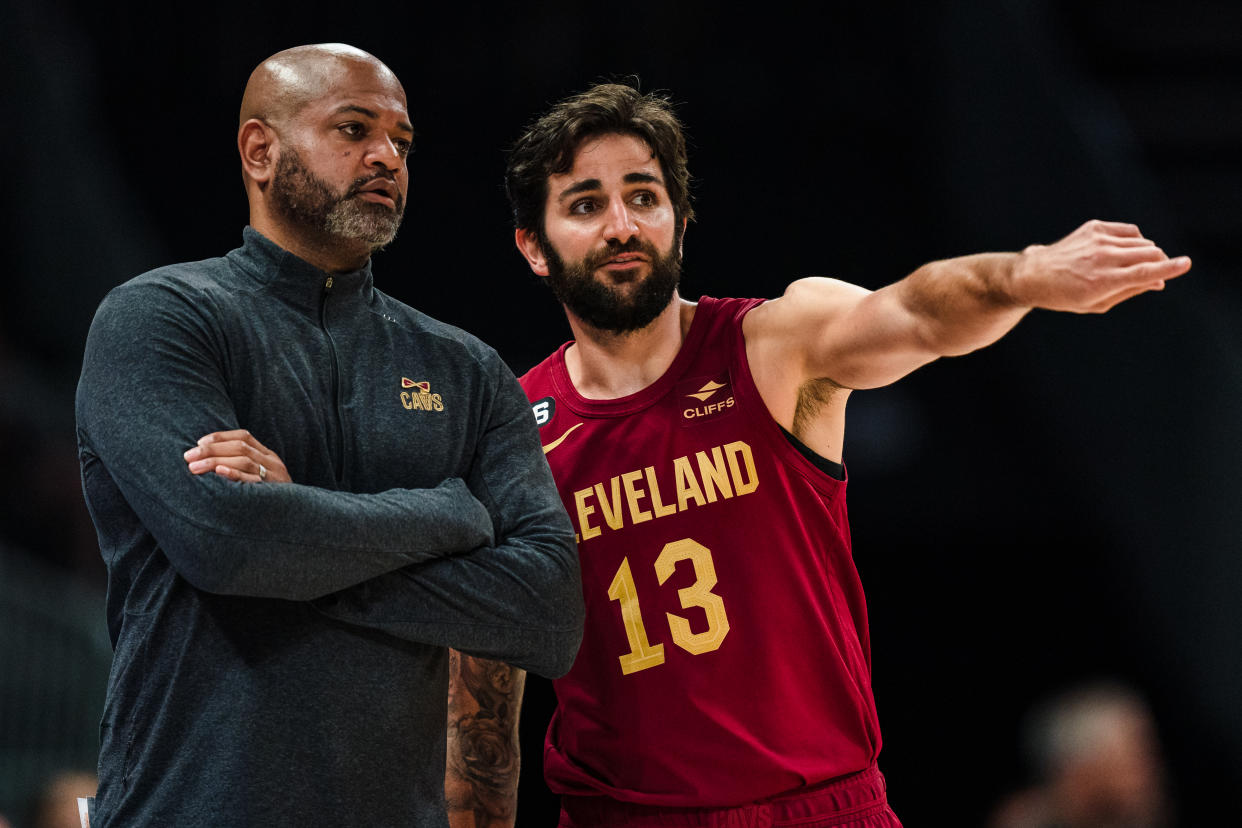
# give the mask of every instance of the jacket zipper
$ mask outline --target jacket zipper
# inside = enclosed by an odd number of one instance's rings
[[[327,323],[327,304],[335,280],[330,275],[325,281],[320,308],[320,323],[328,342],[331,367],[331,391],[335,416],[330,447],[333,470],[338,486],[344,483],[343,418],[341,413],[339,371],[335,342]]]

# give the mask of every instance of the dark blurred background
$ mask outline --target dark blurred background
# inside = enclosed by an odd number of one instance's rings
[[[517,255],[501,183],[505,148],[534,113],[596,80],[637,74],[644,88],[669,90],[689,130],[698,219],[687,235],[683,295],[777,296],[792,278],[817,273],[879,288],[932,258],[1053,241],[1091,217],[1133,221],[1168,252],[1194,257],[1192,274],[1099,318],[1035,312],[1001,343],[981,353],[935,364],[888,389],[854,395],[846,446],[855,554],[871,603],[875,690],[886,740],[881,760],[895,809],[909,825],[983,825],[996,802],[1033,781],[1019,745],[1022,717],[1041,698],[1101,677],[1132,687],[1152,708],[1178,825],[1208,825],[1242,785],[1242,558],[1237,525],[1242,509],[1242,342],[1236,261],[1242,250],[1242,5],[1224,0],[1011,0],[729,8],[722,4],[477,4],[213,5],[7,1],[0,5],[4,278],[0,316],[0,811],[17,825],[34,824],[33,796],[50,773],[91,764],[109,654],[102,607],[104,574],[78,482],[71,398],[92,310],[110,287],[158,265],[219,255],[238,244],[247,211],[235,151],[236,114],[248,72],[267,55],[299,42],[346,41],[379,55],[404,80],[418,137],[405,227],[375,268],[379,288],[483,337],[521,374],[569,336],[560,310]],[[519,825],[553,825],[555,811],[539,777],[542,732],[552,703],[549,684],[532,678],[522,722],[525,762]]]

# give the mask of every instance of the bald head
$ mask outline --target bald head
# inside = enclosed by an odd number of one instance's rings
[[[332,92],[361,70],[371,72],[376,80],[404,103],[405,93],[395,74],[373,55],[346,44],[316,44],[296,47],[279,52],[261,63],[251,74],[242,99],[239,125],[255,117],[272,125],[283,125],[298,114],[306,105]]]
[[[321,44],[295,47],[272,55],[253,71],[243,96],[237,141],[253,228],[281,246],[326,271],[351,270],[361,266],[371,254],[392,239],[400,223],[408,187],[407,157],[413,138],[405,93],[393,72],[372,55],[345,44]]]

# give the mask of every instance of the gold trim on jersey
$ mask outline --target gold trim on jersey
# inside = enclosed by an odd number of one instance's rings
[[[579,422],[565,431],[561,436],[550,443],[542,446],[543,450],[543,453],[547,454],[557,447],[575,430],[583,425],[583,422]]]

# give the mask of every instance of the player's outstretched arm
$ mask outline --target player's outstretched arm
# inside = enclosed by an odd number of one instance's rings
[[[938,357],[968,353],[998,340],[1032,308],[1099,314],[1143,292],[1163,289],[1165,283],[1190,269],[1188,257],[1170,258],[1133,225],[1093,220],[1051,245],[1033,245],[1018,253],[985,253],[928,263],[900,281],[874,292],[835,280],[811,278],[793,283],[782,297],[752,310],[745,322],[748,353],[759,372],[767,365],[784,372],[792,384],[823,377],[845,388],[870,388],[888,384]]]
[[[518,720],[526,672],[501,662],[479,659],[450,650],[447,729],[447,752],[445,792],[449,821],[451,828],[512,828],[515,823],[520,765]]]

